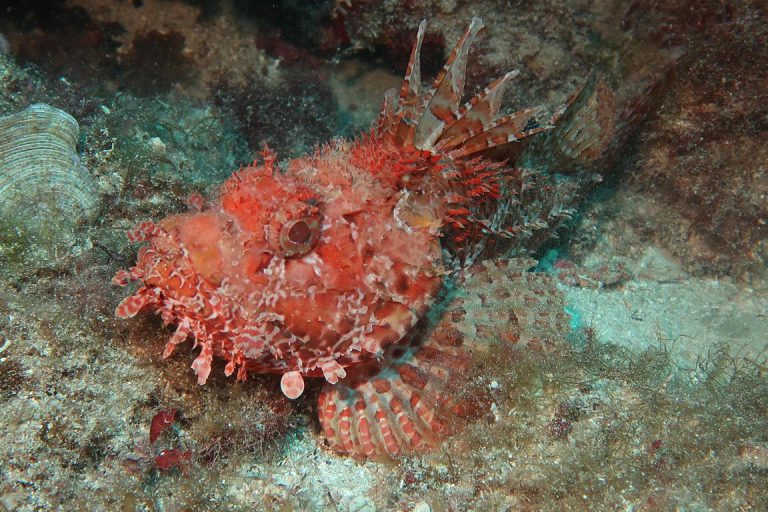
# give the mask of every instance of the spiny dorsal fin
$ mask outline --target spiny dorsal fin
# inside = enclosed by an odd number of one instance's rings
[[[415,44],[412,50],[405,77],[396,101],[393,91],[387,91],[376,131],[382,141],[397,148],[414,148],[434,152],[444,152],[458,158],[474,154],[489,148],[516,141],[545,129],[541,127],[524,130],[531,118],[538,113],[540,109],[526,109],[498,120],[494,119],[499,111],[506,84],[520,73],[516,70],[509,72],[495,81],[459,108],[464,88],[469,49],[477,34],[483,27],[482,21],[475,16],[451,53],[445,65],[426,94],[421,96],[420,53],[426,29],[426,19],[420,23]]]
[[[466,103],[457,114],[457,121],[442,132],[436,141],[435,147],[442,151],[450,150],[470,138],[480,133],[492,124],[500,108],[504,90],[507,82],[519,75],[519,71],[515,70],[505,74],[502,78],[496,80]]]
[[[551,126],[544,126],[525,129],[531,119],[544,109],[540,106],[532,108],[524,109],[508,116],[503,117],[493,122],[481,132],[461,142],[451,154],[455,158],[466,157],[490,148],[517,141],[534,134],[551,128]]]
[[[513,70],[492,83],[460,108],[459,104],[463,93],[469,48],[483,24],[479,18],[475,17],[462,35],[430,90],[421,96],[420,53],[426,29],[426,20],[420,23],[416,41],[411,54],[405,78],[396,100],[394,91],[387,92],[378,123],[376,133],[382,142],[399,149],[417,149],[435,153],[448,153],[455,158],[463,158],[497,146],[516,141],[549,128],[536,125],[528,127],[532,118],[540,112],[540,108],[526,109],[500,119],[494,119],[499,112],[505,85],[519,73]]]
[[[475,17],[455,47],[435,81],[432,88],[424,98],[422,115],[418,122],[415,133],[414,144],[417,148],[430,150],[435,141],[443,131],[445,125],[453,121],[462,98],[467,60],[469,48],[477,34],[483,27],[483,23],[479,18]]]

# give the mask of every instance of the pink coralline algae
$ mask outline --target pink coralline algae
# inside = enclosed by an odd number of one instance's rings
[[[249,372],[281,374],[281,389],[289,399],[302,395],[306,377],[324,377],[327,382],[320,398],[319,415],[328,442],[338,452],[366,457],[387,456],[435,447],[442,437],[455,431],[454,417],[472,418],[483,412],[481,397],[467,394],[471,387],[466,371],[475,354],[497,349],[500,355],[520,346],[546,347],[563,330],[562,305],[548,278],[524,272],[535,263],[530,260],[506,260],[471,264],[476,247],[521,235],[518,227],[497,222],[493,212],[513,204],[508,198],[521,193],[512,177],[521,175],[511,164],[485,159],[484,150],[521,141],[550,127],[535,121],[540,109],[525,109],[497,119],[504,87],[517,73],[509,72],[461,106],[468,49],[483,24],[477,18],[472,21],[430,89],[422,92],[419,59],[426,24],[422,22],[401,89],[388,91],[375,128],[355,142],[333,141],[310,156],[288,162],[284,173],[278,170],[275,154],[265,148],[262,162],[239,170],[223,184],[218,199],[201,210],[139,225],[128,237],[142,243],[135,266],[114,276],[116,285],[141,280],[142,286],[118,305],[116,315],[127,319],[143,311],[154,311],[176,328],[162,355],[167,357],[190,336],[199,352],[192,365],[200,385],[208,380],[215,356],[225,361],[224,373],[245,380]],[[469,282],[484,290],[476,306],[464,307],[473,298],[454,295],[453,286]],[[465,269],[452,274],[442,249],[452,248],[451,263],[465,262]],[[467,315],[485,318],[469,332],[461,325]],[[498,306],[483,313],[480,303]]]

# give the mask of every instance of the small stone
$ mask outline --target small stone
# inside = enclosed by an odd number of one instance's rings
[[[166,151],[166,146],[164,142],[158,137],[153,137],[148,140],[150,146],[153,151],[159,154],[164,154]]]
[[[424,501],[419,501],[414,507],[412,511],[413,512],[431,512],[431,507]]]
[[[351,512],[376,512],[377,509],[372,499],[362,495],[359,495],[352,498],[349,502],[348,510]]]
[[[492,389],[499,389],[500,385],[497,380],[492,380],[489,386]]]
[[[498,407],[496,403],[492,403],[490,409],[494,416],[494,420],[496,421],[500,421],[500,416]]]
[[[765,447],[752,445],[745,445],[739,448],[739,456],[742,461],[746,462],[757,469],[763,470],[768,467],[768,451]]]

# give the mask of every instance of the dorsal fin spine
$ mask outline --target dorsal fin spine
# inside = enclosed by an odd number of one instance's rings
[[[469,48],[477,34],[483,27],[482,19],[474,17],[449,57],[445,65],[435,80],[432,87],[423,100],[423,110],[416,130],[414,143],[416,147],[424,149],[432,149],[432,145],[442,132],[448,120],[453,118],[458,109],[463,92],[465,74]]]
[[[398,100],[398,109],[400,120],[396,130],[395,138],[400,145],[411,146],[413,141],[419,113],[421,90],[420,53],[426,28],[426,20],[422,20],[418,29],[416,42],[413,47]]]

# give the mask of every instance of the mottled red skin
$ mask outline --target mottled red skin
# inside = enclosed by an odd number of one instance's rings
[[[139,251],[137,263],[129,272],[115,276],[118,283],[140,278],[145,286],[118,306],[118,316],[129,317],[147,308],[160,312],[165,322],[180,326],[163,354],[167,356],[191,333],[203,350],[193,365],[200,383],[204,383],[210,371],[212,354],[228,361],[225,372],[244,379],[248,371],[324,377],[332,383],[344,376],[343,368],[371,358],[392,343],[399,341],[431,304],[441,285],[442,262],[438,237],[442,206],[439,198],[401,189],[402,180],[430,181],[436,163],[415,151],[410,161],[368,139],[355,145],[341,143],[326,147],[312,157],[292,161],[285,175],[275,171],[274,155],[265,152],[265,163],[240,170],[222,185],[220,198],[203,211],[166,218],[157,225],[147,224],[134,231],[133,238],[149,242]],[[291,236],[312,242],[295,250]],[[293,231],[286,229],[299,219],[307,219]]]

